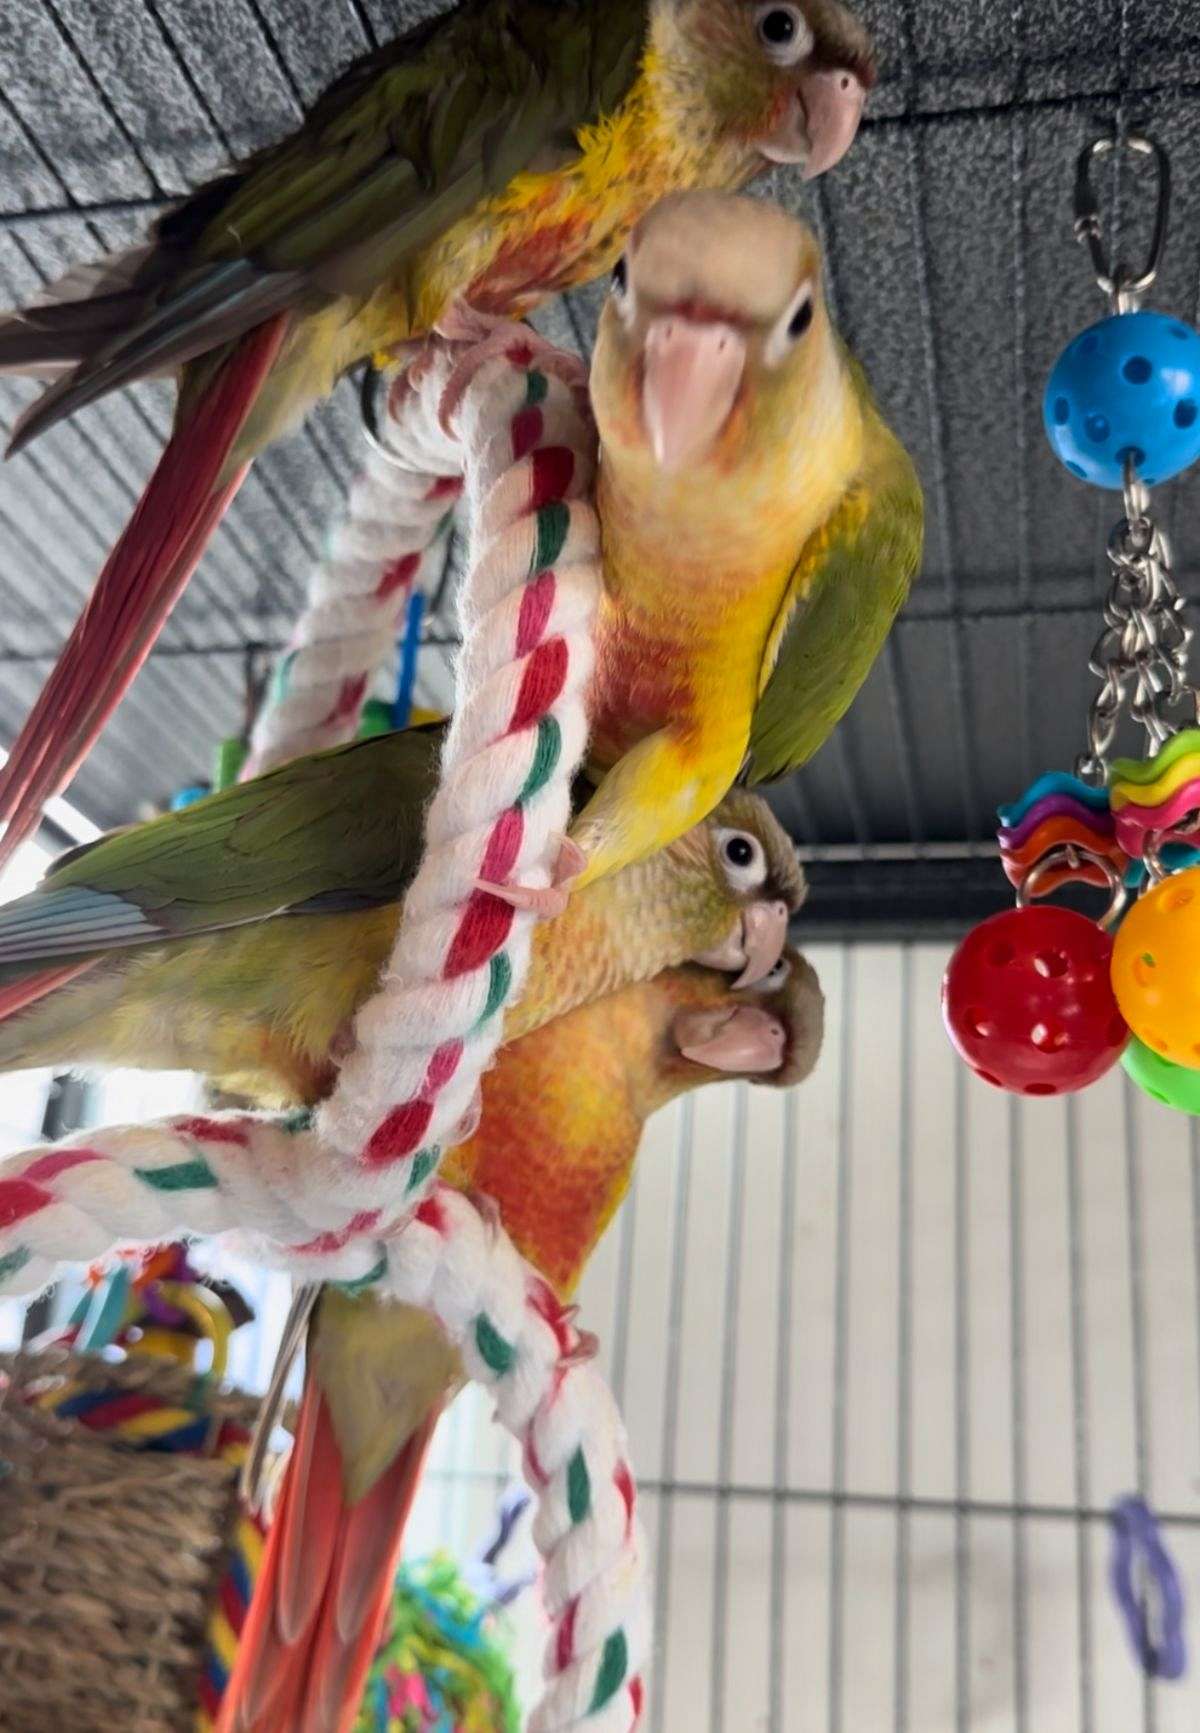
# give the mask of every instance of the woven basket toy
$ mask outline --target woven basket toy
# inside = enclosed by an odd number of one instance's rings
[[[159,1353],[135,1352],[120,1360],[57,1345],[0,1356],[0,1726],[13,1733],[189,1733],[206,1723],[202,1707],[218,1665],[213,1633],[224,1623],[235,1641],[257,1558],[259,1536],[238,1507],[238,1476],[258,1409],[258,1400],[222,1390],[215,1380]]]

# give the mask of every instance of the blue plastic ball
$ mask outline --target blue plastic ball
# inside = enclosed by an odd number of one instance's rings
[[[1157,312],[1145,310],[1106,318],[1076,337],[1060,356],[1050,376],[1044,400],[1044,423],[1053,450],[1071,473],[1101,488],[1119,490],[1123,485],[1126,453],[1133,453],[1138,478],[1148,485],[1160,484],[1181,473],[1200,457],[1200,333],[1180,320]]]

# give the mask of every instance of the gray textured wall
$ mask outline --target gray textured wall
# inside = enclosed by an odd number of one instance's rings
[[[856,150],[812,195],[784,175],[768,190],[816,216],[829,251],[836,313],[917,458],[929,492],[930,530],[925,575],[891,645],[843,731],[781,799],[781,809],[804,841],[942,840],[986,835],[991,808],[1040,768],[1068,765],[1079,748],[1110,504],[1069,479],[1047,454],[1040,427],[1041,381],[1063,341],[1103,310],[1069,230],[1073,153],[1119,114],[1150,127],[1171,149],[1177,174],[1174,236],[1155,303],[1196,319],[1200,269],[1200,6],[1139,0],[1011,0],[868,0],[883,50],[884,76]],[[5,0],[0,9],[0,300],[24,301],[72,262],[135,240],[154,208],[243,151],[288,129],[330,76],[371,42],[432,7],[374,0]],[[237,724],[245,643],[280,638],[356,461],[356,405],[346,387],[311,425],[259,463],[143,675],[75,786],[74,799],[101,822],[115,822],[204,769],[212,735]],[[170,419],[167,391],[145,387],[94,407],[0,471],[0,739],[11,739],[153,462]],[[1163,493],[1185,575],[1198,556],[1195,480]],[[555,334],[587,347],[597,298],[586,292],[548,317]],[[30,391],[0,383],[0,420],[9,425]],[[1120,212],[1135,230],[1144,210],[1130,192]]]

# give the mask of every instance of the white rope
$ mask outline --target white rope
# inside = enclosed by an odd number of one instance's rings
[[[351,490],[344,519],[332,534],[327,555],[312,575],[307,602],[254,727],[251,752],[241,776],[247,779],[294,758],[352,740],[374,676],[390,659],[413,593],[427,590],[444,553],[444,533],[462,486],[458,475],[446,473],[447,451],[431,393],[407,394],[401,378],[390,393],[385,442],[397,423],[392,407],[395,394],[403,421],[405,463],[384,445],[369,447],[366,463]]]

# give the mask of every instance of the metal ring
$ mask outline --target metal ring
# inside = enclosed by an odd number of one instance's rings
[[[1158,885],[1171,875],[1161,860],[1160,848],[1168,841],[1187,846],[1193,835],[1200,841],[1200,807],[1185,814],[1179,823],[1171,826],[1169,836],[1166,832],[1150,830],[1145,833],[1140,857],[1147,869],[1148,878],[1151,884]]]
[[[1123,912],[1128,901],[1127,887],[1111,860],[1071,843],[1056,845],[1035,863],[1017,889],[1015,906],[1025,909],[1036,896],[1037,883],[1051,871],[1066,866],[1074,873],[1084,863],[1093,864],[1103,873],[1108,883],[1111,898],[1109,908],[1096,924],[1106,931],[1113,925]]]
[[[1162,832],[1148,831],[1144,836],[1140,858],[1146,869],[1147,877],[1147,888],[1162,884],[1168,875],[1162,861],[1159,849],[1162,838]]]
[[[1114,134],[1098,138],[1084,148],[1077,160],[1075,191],[1075,236],[1088,245],[1098,285],[1119,312],[1134,311],[1157,277],[1165,248],[1169,224],[1171,189],[1171,170],[1168,155],[1156,141],[1132,133],[1122,140]],[[1158,194],[1153,234],[1146,263],[1139,276],[1129,277],[1120,261],[1110,262],[1106,251],[1098,201],[1092,181],[1092,165],[1097,159],[1115,152],[1119,147],[1153,159],[1157,170]]]
[[[1155,527],[1150,517],[1150,492],[1147,484],[1139,478],[1134,458],[1127,454],[1123,465],[1123,495],[1126,517],[1124,525],[1118,525],[1115,534],[1120,535],[1123,530],[1129,537],[1129,557],[1138,560],[1150,558],[1154,548]]]

